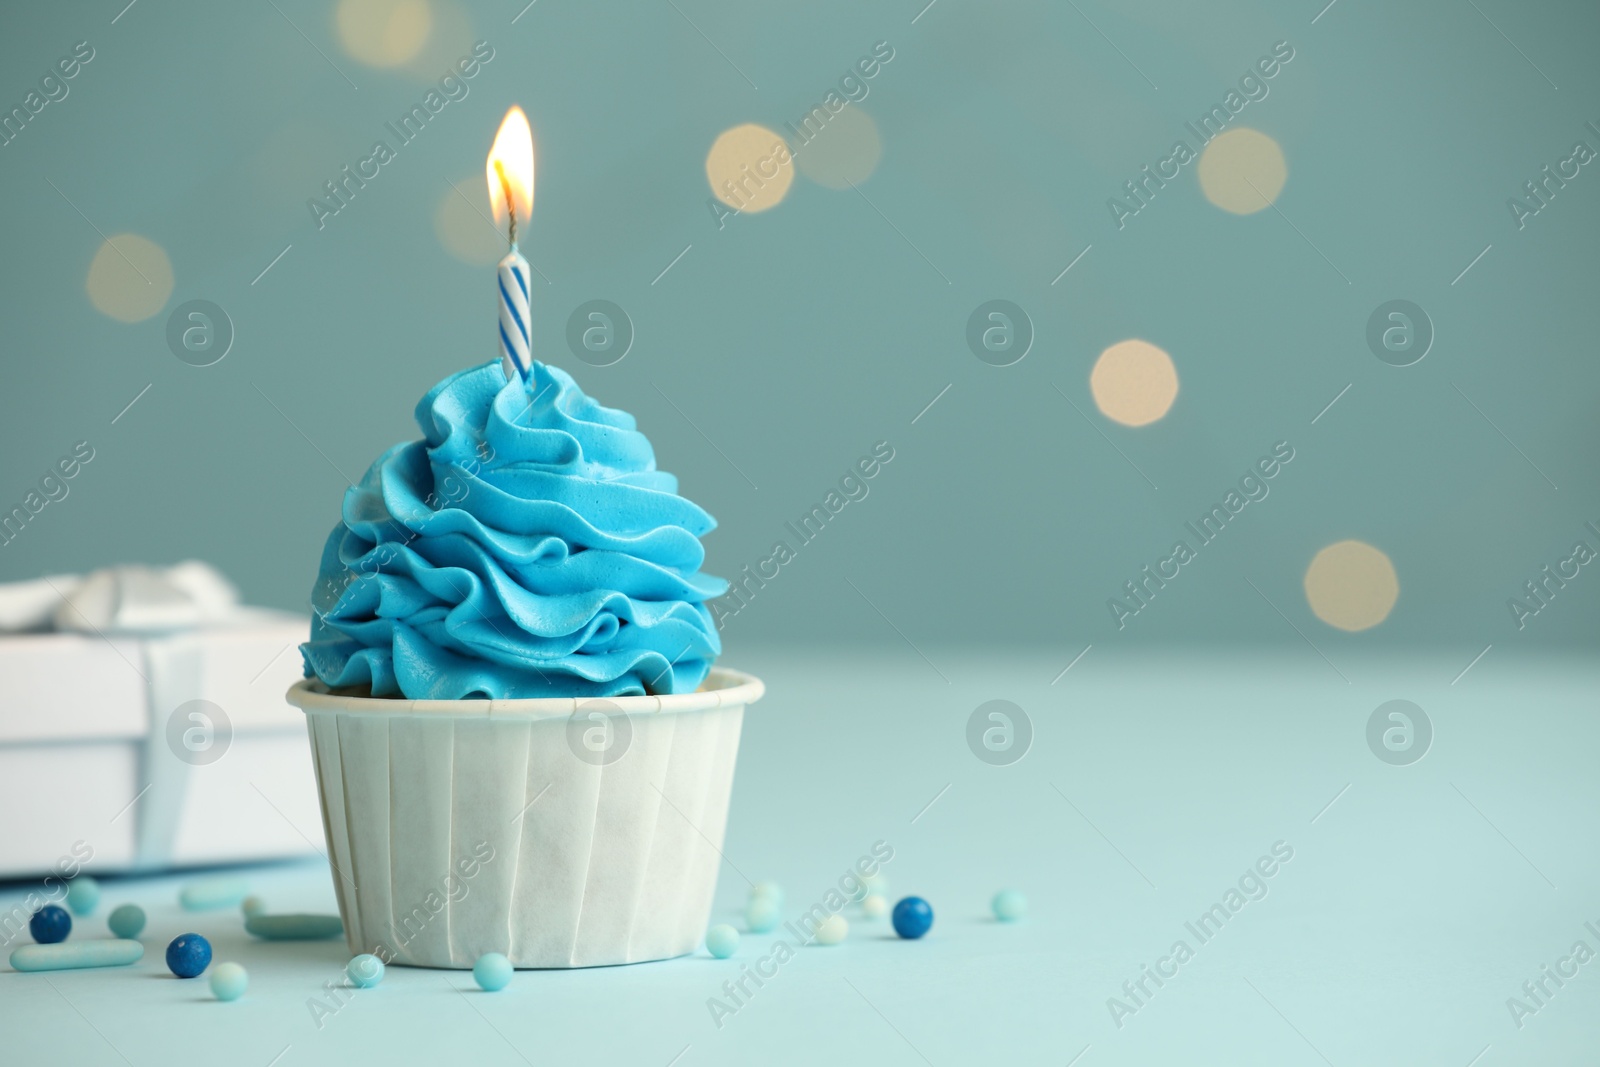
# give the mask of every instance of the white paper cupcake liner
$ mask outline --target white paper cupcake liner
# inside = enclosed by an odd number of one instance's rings
[[[417,701],[340,696],[310,678],[293,685],[286,698],[307,716],[337,897],[351,953],[373,952],[390,963],[468,969],[483,952],[503,952],[517,968],[560,968],[632,963],[683,955],[699,947],[716,882],[744,708],[765,692],[759,679],[732,670],[714,669],[699,693],[592,700],[564,699]]]

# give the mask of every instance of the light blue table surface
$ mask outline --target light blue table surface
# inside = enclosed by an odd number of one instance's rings
[[[391,967],[380,988],[352,991],[320,1028],[307,1002],[342,977],[344,944],[252,942],[236,912],[181,913],[175,898],[190,875],[105,880],[102,904],[73,936],[102,936],[110,907],[133,900],[150,912],[145,960],[129,969],[0,975],[0,1061],[9,1064],[546,1064],[925,1063],[1408,1065],[1592,1064],[1600,1061],[1600,962],[1589,962],[1517,1024],[1506,1004],[1581,941],[1600,952],[1600,877],[1593,830],[1600,801],[1596,665],[1520,654],[1507,644],[1460,673],[1477,650],[1389,659],[1313,651],[1129,656],[1098,646],[1060,675],[1078,651],[1009,657],[926,647],[902,656],[746,652],[727,661],[764,677],[769,696],[748,713],[713,921],[737,921],[752,881],[779,880],[791,913],[818,897],[878,839],[892,844],[891,893],[925,895],[938,915],[931,935],[913,944],[855,913],[844,945],[805,947],[719,1028],[706,1004],[777,936],[747,935],[739,955],[577,971],[519,971],[507,991],[482,994],[467,973]],[[192,928],[250,970],[250,991],[237,1003],[216,1003],[203,979],[180,983],[162,965],[165,941]],[[981,763],[966,746],[967,717],[989,699],[1015,700],[1033,722],[1032,750],[1009,767]],[[1365,740],[1372,710],[1396,697],[1417,702],[1436,732],[1425,758],[1404,767],[1379,761]],[[244,871],[274,911],[335,909],[329,870],[320,860]],[[1186,928],[1279,841],[1294,854],[1204,945]],[[1107,1003],[1182,938],[1194,955],[1117,1026]],[[987,903],[1004,886],[1026,891],[1032,913],[1015,926],[995,922]],[[27,889],[13,883],[0,896],[8,909]]]

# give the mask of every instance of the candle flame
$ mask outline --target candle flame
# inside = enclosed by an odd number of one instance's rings
[[[490,203],[494,219],[498,222],[505,221],[510,213],[514,226],[518,223],[525,224],[531,217],[534,189],[534,161],[531,131],[527,117],[520,107],[513,106],[508,111],[499,129],[487,160],[486,171]]]

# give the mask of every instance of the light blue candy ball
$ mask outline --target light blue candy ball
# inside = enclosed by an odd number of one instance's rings
[[[1024,917],[1027,910],[1027,900],[1024,894],[1017,890],[1009,889],[997,893],[992,900],[992,909],[997,920],[1004,922],[1014,922]]]
[[[770,898],[758,897],[751,901],[746,913],[747,926],[751,933],[767,933],[776,927],[781,918],[779,905]]]
[[[211,989],[216,998],[221,1001],[234,1001],[243,995],[248,986],[248,973],[240,964],[233,962],[225,962],[214,966],[209,979]]]
[[[146,915],[142,908],[134,904],[124,904],[119,906],[110,913],[107,921],[110,932],[118,938],[129,939],[137,938],[146,925]]]
[[[360,954],[351,959],[347,965],[346,971],[351,981],[361,988],[371,988],[376,986],[383,980],[385,973],[385,965],[380,958],[372,954]]]
[[[717,924],[706,931],[705,944],[710,954],[719,959],[729,958],[737,951],[740,941],[740,933],[730,924]]]
[[[775,906],[781,907],[784,899],[783,889],[776,882],[764,881],[755,885],[752,889],[752,901],[759,898],[769,898]]]
[[[488,953],[479,957],[473,968],[473,975],[480,988],[487,992],[499,991],[509,984],[513,975],[513,968],[508,958],[502,953]]]
[[[81,875],[70,882],[66,896],[66,904],[73,914],[80,916],[86,916],[92,913],[97,906],[101,895],[100,885],[93,877]]]

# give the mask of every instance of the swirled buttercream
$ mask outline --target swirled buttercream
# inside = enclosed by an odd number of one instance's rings
[[[412,699],[595,697],[689,692],[699,687],[721,647],[705,602],[727,591],[727,582],[699,572],[705,554],[699,539],[716,525],[705,511],[677,494],[676,477],[656,469],[653,450],[630,414],[597,404],[564,371],[535,362],[527,383],[506,380],[498,360],[448,377],[426,393],[415,410],[424,440],[397,445],[377,460],[343,498],[342,517],[326,542],[314,595],[311,640],[301,647],[307,673],[330,687]]]

